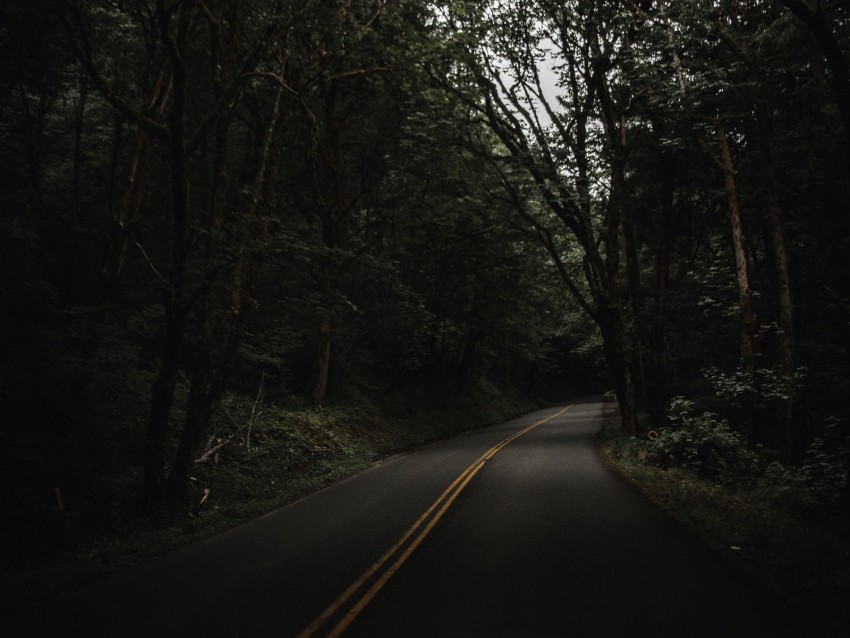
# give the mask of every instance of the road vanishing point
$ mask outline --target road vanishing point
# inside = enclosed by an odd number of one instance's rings
[[[595,436],[605,422],[604,403],[589,401],[544,409],[498,425],[472,431],[381,464],[254,521],[26,610],[20,629],[5,636],[68,635],[117,638],[138,637],[417,638],[535,638],[613,636],[730,637],[835,636],[796,602],[745,572],[731,556],[720,555],[667,516],[599,459]]]

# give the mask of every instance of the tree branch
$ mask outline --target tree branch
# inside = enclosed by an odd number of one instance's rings
[[[87,28],[79,7],[76,1],[64,2],[60,0],[54,0],[58,6],[59,14],[70,43],[75,55],[84,67],[93,83],[105,100],[132,122],[163,140],[168,141],[170,137],[170,132],[166,126],[134,108],[125,100],[117,94],[109,83],[100,73],[93,59],[93,49]],[[78,41],[74,27],[75,23],[82,42]],[[74,20],[67,14],[69,8]]]

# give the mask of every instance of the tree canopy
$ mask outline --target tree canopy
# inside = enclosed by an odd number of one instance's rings
[[[669,400],[684,396],[725,416],[749,446],[764,446],[787,464],[800,463],[813,444],[824,446],[847,473],[850,279],[850,80],[845,52],[850,42],[847,8],[841,3],[626,0],[487,2],[388,0],[317,2],[40,0],[0,10],[0,133],[2,278],[6,293],[0,323],[4,354],[0,376],[8,441],[86,439],[93,448],[117,435],[136,457],[134,471],[148,504],[183,493],[225,395],[254,393],[262,378],[266,397],[319,405],[408,392],[435,401],[481,388],[557,402],[569,394],[615,392],[624,426],[637,437],[670,426]],[[6,447],[23,459],[24,444]],[[133,425],[112,431],[116,419]]]

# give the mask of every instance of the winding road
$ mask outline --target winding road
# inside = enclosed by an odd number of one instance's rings
[[[832,635],[790,600],[750,577],[729,558],[718,555],[660,512],[598,459],[594,436],[603,424],[602,403],[583,402],[544,410],[495,426],[473,431],[382,464],[245,525],[29,610],[24,635],[143,636],[266,636],[304,638],[335,636],[379,638],[524,638],[606,636],[785,636],[804,637]]]

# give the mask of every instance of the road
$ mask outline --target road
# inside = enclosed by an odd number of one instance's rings
[[[31,610],[19,635],[72,634],[117,637],[216,636],[452,638],[525,638],[642,635],[665,636],[831,636],[790,600],[748,576],[733,561],[715,553],[657,510],[645,498],[602,464],[595,451],[594,435],[602,425],[601,403],[588,402],[543,410],[506,423],[468,433],[377,466],[257,520]]]

